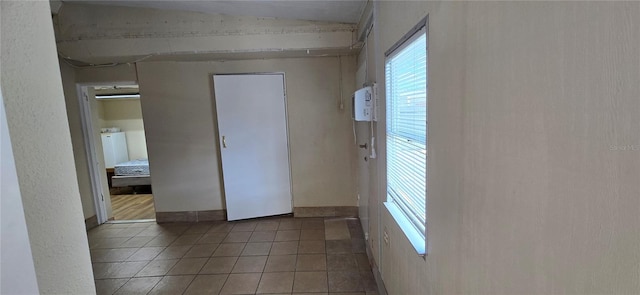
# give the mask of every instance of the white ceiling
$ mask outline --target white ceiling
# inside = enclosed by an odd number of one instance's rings
[[[361,15],[366,5],[367,0],[310,0],[296,1],[252,0],[246,1],[242,0],[228,1],[169,1],[129,0],[125,1],[83,0],[62,0],[62,2],[70,2],[86,4],[109,5],[118,6],[141,7],[169,10],[195,11],[200,12],[233,15],[254,16],[319,21],[351,23],[358,23]]]

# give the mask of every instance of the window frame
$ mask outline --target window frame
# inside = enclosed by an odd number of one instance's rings
[[[428,184],[428,125],[425,121],[426,126],[425,135],[425,148],[427,152],[425,155],[425,190],[424,194],[425,202],[425,209],[424,232],[423,234],[400,205],[398,201],[393,200],[388,191],[388,158],[385,150],[385,159],[384,163],[385,171],[384,175],[385,179],[384,189],[386,196],[385,206],[393,218],[407,237],[417,253],[421,256],[427,256],[428,218],[427,214]],[[385,75],[385,95],[388,89],[386,89],[387,82],[387,67],[389,62],[404,49],[420,38],[424,33],[425,37],[426,78],[425,79],[426,107],[428,112],[428,80],[429,76],[428,71],[429,66],[428,55],[428,16],[426,16],[397,42],[392,46],[385,53],[384,71]],[[389,110],[386,110],[384,119],[385,125],[383,132],[386,150],[389,148],[386,146],[387,136],[387,120],[389,116]],[[385,100],[391,99],[387,96]],[[428,119],[428,113],[426,118]]]

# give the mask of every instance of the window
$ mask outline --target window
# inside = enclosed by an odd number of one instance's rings
[[[426,232],[427,134],[427,33],[425,20],[424,25],[415,27],[407,38],[397,46],[393,47],[387,55],[385,70],[386,84],[386,147],[387,179],[387,206],[394,217],[419,253],[424,254]]]

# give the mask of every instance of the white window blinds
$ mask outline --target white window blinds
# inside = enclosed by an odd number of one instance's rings
[[[425,234],[426,214],[426,177],[427,137],[427,51],[426,28],[417,32],[401,46],[396,49],[387,59],[386,66],[386,105],[387,185],[388,201],[395,203],[411,222],[424,238]]]

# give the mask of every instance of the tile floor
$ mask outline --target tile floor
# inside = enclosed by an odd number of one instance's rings
[[[98,294],[300,294],[304,293],[323,294],[377,294],[377,288],[365,251],[364,237],[358,218],[301,218],[283,217],[258,219],[248,221],[187,224],[160,224],[150,223],[104,224],[88,232],[95,281]]]

